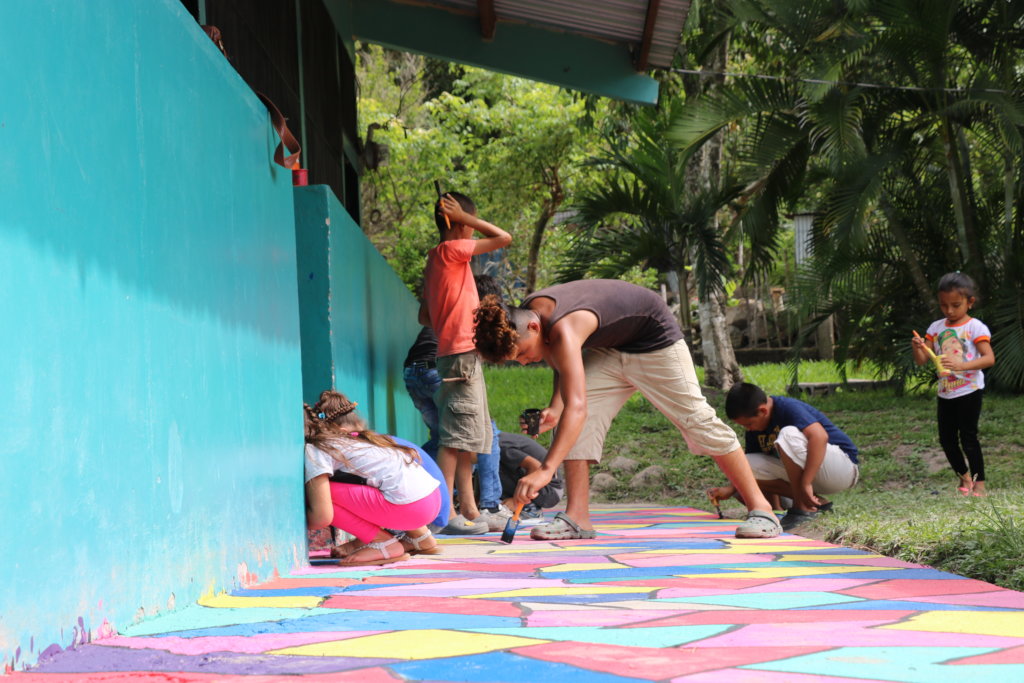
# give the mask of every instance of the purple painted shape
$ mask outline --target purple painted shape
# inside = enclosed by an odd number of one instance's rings
[[[394,659],[280,655],[242,654],[225,652],[193,656],[181,655],[155,650],[136,650],[89,645],[66,650],[55,656],[40,660],[39,665],[29,671],[33,673],[74,673],[128,671],[192,672],[231,675],[293,675],[331,673],[378,666],[398,661]]]

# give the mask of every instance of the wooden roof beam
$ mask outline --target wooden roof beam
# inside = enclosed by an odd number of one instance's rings
[[[658,15],[660,0],[649,0],[648,3],[643,32],[640,45],[638,47],[634,62],[635,69],[639,72],[646,71],[649,64],[649,57],[654,30]]]
[[[486,41],[490,41],[494,39],[496,28],[496,22],[497,20],[494,5],[494,0],[477,0],[477,6],[480,25],[480,30],[482,38]]]

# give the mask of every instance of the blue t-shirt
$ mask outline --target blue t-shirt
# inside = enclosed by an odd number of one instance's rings
[[[800,400],[781,396],[772,396],[773,405],[767,430],[761,431],[747,431],[745,436],[747,453],[760,452],[778,457],[773,447],[780,431],[785,426],[794,426],[801,430],[816,422],[821,424],[828,436],[828,443],[838,446],[850,459],[854,464],[858,463],[858,450],[848,436],[831,422],[823,413],[814,407]]]
[[[448,524],[449,520],[451,504],[451,496],[448,491],[444,477],[435,460],[418,446],[397,436],[390,436],[397,444],[412,448],[419,454],[423,468],[435,479],[440,483],[441,501],[441,506],[438,515],[432,523],[442,527]]]

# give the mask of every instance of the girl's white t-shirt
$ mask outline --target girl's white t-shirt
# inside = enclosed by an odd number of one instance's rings
[[[951,326],[946,323],[946,319],[942,318],[932,323],[926,333],[926,343],[930,343],[936,354],[944,354],[959,357],[964,361],[971,361],[979,357],[976,344],[980,341],[989,341],[991,336],[988,327],[979,320],[972,318],[956,326]],[[939,378],[938,393],[939,398],[956,398],[984,388],[984,372],[979,369],[951,373],[945,377]]]
[[[347,465],[313,444],[305,444],[305,482],[309,481],[322,474],[330,475],[337,471],[345,472],[365,478],[368,485],[380,489],[385,499],[396,505],[403,505],[423,499],[439,487],[439,482],[417,462],[408,463],[409,455],[397,449],[377,446],[364,441],[338,439],[331,443],[349,460]]]

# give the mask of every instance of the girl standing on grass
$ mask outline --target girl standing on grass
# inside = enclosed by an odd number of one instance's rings
[[[924,340],[916,336],[911,340],[915,363],[919,365],[930,362],[925,346],[930,344],[936,354],[941,354],[941,363],[951,373],[939,378],[937,418],[940,444],[951,466],[959,478],[958,491],[964,495],[985,496],[985,477],[983,456],[978,437],[978,427],[984,390],[984,370],[995,363],[988,326],[968,314],[976,301],[975,284],[970,277],[958,271],[941,276],[938,286],[938,299],[940,308],[945,317],[935,321],[929,326]]]
[[[314,407],[304,403],[306,504],[307,525],[311,530],[333,525],[355,536],[354,540],[334,549],[333,555],[342,557],[341,566],[381,565],[408,559],[407,551],[436,554],[438,545],[426,526],[437,516],[442,503],[439,482],[423,468],[416,450],[397,444],[391,437],[370,431],[365,421],[354,412],[357,405],[336,391],[324,391]],[[350,483],[330,480],[338,472],[361,478],[366,483]],[[408,530],[406,534],[394,535],[386,529]]]

